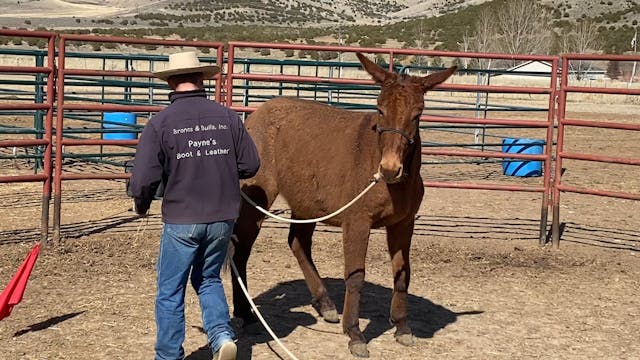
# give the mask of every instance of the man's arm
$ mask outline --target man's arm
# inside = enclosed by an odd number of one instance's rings
[[[143,131],[136,149],[135,160],[130,183],[135,205],[134,210],[140,215],[146,214],[150,206],[162,178],[163,165],[161,161],[161,151],[160,140],[155,128],[151,125],[147,124]]]
[[[238,168],[238,174],[240,179],[245,179],[253,177],[258,172],[260,165],[259,155],[255,143],[247,131],[239,117],[237,118],[238,126],[238,139],[236,142],[236,154],[237,158],[236,160]]]

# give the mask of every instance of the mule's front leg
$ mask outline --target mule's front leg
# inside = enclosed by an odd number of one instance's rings
[[[368,357],[369,355],[365,338],[359,327],[359,315],[361,292],[365,277],[365,262],[368,245],[370,225],[368,224],[343,225],[343,242],[345,265],[345,294],[343,314],[343,331],[350,337],[349,348],[352,354],[359,357]]]
[[[408,312],[408,291],[410,280],[410,263],[409,256],[411,241],[414,225],[414,219],[412,215],[409,220],[401,223],[392,225],[387,227],[387,240],[389,252],[391,257],[394,282],[393,294],[390,311],[390,321],[396,328],[395,337],[398,342],[407,346],[413,345],[415,342],[412,332],[407,322]]]

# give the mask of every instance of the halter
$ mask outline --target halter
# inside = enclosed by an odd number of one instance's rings
[[[382,127],[377,124],[376,125],[376,130],[378,134],[382,134],[384,132],[391,132],[399,134],[407,140],[409,145],[413,145],[414,144],[414,140],[401,130],[394,128],[390,128]]]
[[[376,124],[376,133],[381,134],[384,132],[389,132],[396,133],[400,135],[405,138],[408,142],[409,147],[408,151],[405,156],[404,163],[407,165],[411,163],[413,159],[415,152],[414,150],[415,146],[414,140],[408,136],[408,134],[399,129],[382,127]],[[403,173],[404,177],[409,175],[409,166],[405,166],[402,168],[404,169]]]

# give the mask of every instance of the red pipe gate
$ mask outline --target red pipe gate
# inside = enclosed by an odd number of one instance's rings
[[[73,102],[65,100],[65,81],[73,76],[148,78],[152,82],[151,68],[146,71],[70,68],[67,63],[67,46],[73,42],[93,42],[127,44],[160,45],[167,47],[189,47],[213,49],[216,53],[216,64],[223,70],[215,79],[215,100],[241,112],[252,112],[259,104],[245,104],[234,100],[234,89],[248,82],[322,85],[322,84],[370,86],[374,84],[363,71],[346,77],[334,77],[329,74],[291,74],[284,71],[268,73],[246,71],[239,63],[238,49],[301,50],[330,51],[351,57],[355,51],[388,58],[389,69],[394,70],[395,57],[406,56],[444,57],[455,59],[468,59],[481,63],[488,60],[503,61],[544,61],[551,64],[550,78],[543,84],[532,86],[448,83],[438,87],[435,91],[452,94],[522,94],[539,98],[545,103],[544,116],[521,119],[505,116],[487,116],[480,118],[471,115],[473,108],[464,109],[455,116],[430,111],[421,118],[424,124],[451,126],[507,126],[521,129],[525,128],[540,131],[547,146],[543,154],[516,154],[494,151],[423,148],[422,155],[467,158],[531,160],[543,162],[542,182],[536,185],[516,183],[457,182],[427,181],[423,184],[428,187],[541,193],[539,242],[546,243],[548,208],[553,208],[552,234],[554,245],[558,246],[560,235],[559,222],[560,192],[571,192],[640,200],[640,194],[636,194],[577,188],[560,182],[563,159],[573,159],[633,165],[640,165],[640,159],[616,158],[564,151],[565,143],[564,135],[566,126],[587,126],[636,131],[640,130],[640,125],[597,122],[565,118],[567,94],[574,92],[596,92],[640,95],[640,91],[569,86],[568,71],[563,71],[559,89],[557,76],[561,58],[557,57],[435,51],[408,49],[391,49],[240,42],[228,42],[227,66],[224,70],[224,44],[215,42],[145,39],[60,34],[58,48],[58,67],[55,71],[55,34],[41,32],[0,30],[0,36],[42,37],[48,40],[47,67],[0,67],[0,72],[47,74],[47,104],[22,104],[0,103],[0,109],[39,109],[47,111],[45,137],[41,140],[0,140],[0,147],[46,145],[44,173],[25,176],[0,176],[0,182],[43,181],[42,238],[47,239],[49,202],[52,183],[54,198],[53,234],[54,243],[60,239],[60,217],[62,205],[62,181],[67,180],[106,179],[126,179],[129,173],[64,173],[64,147],[87,146],[137,145],[137,140],[71,139],[63,136],[66,115],[74,111],[104,111],[157,112],[163,107],[156,105],[128,105]],[[579,59],[609,59],[640,60],[640,57],[567,55],[562,58],[563,69],[568,69],[569,61]],[[362,104],[370,103],[375,97],[353,99]],[[55,132],[53,126],[54,110],[56,115]],[[554,133],[557,115],[558,133]],[[58,78],[54,88],[54,74]],[[554,154],[554,139],[557,143]]]
[[[554,172],[556,174],[554,183],[552,235],[554,247],[559,245],[561,231],[560,226],[560,198],[561,192],[567,192],[602,196],[640,201],[640,194],[636,193],[605,190],[568,185],[562,182],[563,160],[577,160],[604,163],[640,166],[640,158],[603,156],[604,155],[574,152],[565,150],[565,134],[568,128],[580,127],[585,128],[610,129],[629,131],[640,131],[640,124],[631,124],[612,121],[600,121],[572,118],[566,117],[568,97],[572,94],[598,94],[621,95],[640,95],[640,90],[634,89],[591,87],[575,85],[570,84],[568,71],[563,71],[562,73],[558,106],[558,139],[556,151],[556,160]],[[569,69],[572,61],[597,60],[622,61],[640,61],[640,56],[589,55],[585,54],[569,54],[562,57],[563,69]]]
[[[163,108],[156,106],[97,104],[69,104],[64,101],[65,87],[65,78],[70,75],[129,77],[135,77],[154,78],[150,72],[122,70],[99,70],[71,69],[66,67],[65,56],[67,44],[71,42],[82,42],[95,41],[105,43],[130,44],[147,44],[180,47],[186,46],[190,47],[215,49],[217,56],[217,65],[221,67],[223,43],[173,40],[139,39],[116,37],[100,37],[85,35],[70,35],[62,34],[59,43],[57,95],[57,112],[56,129],[64,129],[65,111],[72,110],[105,111],[124,111],[157,112]],[[60,239],[61,196],[63,180],[100,179],[127,179],[130,174],[114,174],[110,173],[98,174],[93,173],[73,174],[63,174],[63,152],[58,150],[55,160],[54,183],[54,204],[53,235],[54,243]],[[61,149],[65,146],[102,145],[136,145],[138,140],[80,140],[63,138],[63,131],[56,131],[55,141],[56,147]],[[220,102],[221,74],[216,74],[216,101]]]
[[[0,35],[20,37],[39,38],[47,41],[47,66],[0,66],[0,74],[7,73],[38,74],[46,74],[46,102],[41,104],[35,103],[30,104],[20,103],[0,103],[0,110],[42,110],[46,112],[43,139],[0,140],[0,147],[20,147],[43,146],[43,170],[42,174],[7,176],[0,176],[0,183],[19,182],[43,182],[42,198],[41,235],[41,241],[45,242],[48,236],[49,202],[50,204],[52,177],[52,168],[51,164],[53,143],[52,138],[53,131],[52,127],[54,95],[55,51],[55,42],[56,34],[52,32],[7,30],[0,30]]]

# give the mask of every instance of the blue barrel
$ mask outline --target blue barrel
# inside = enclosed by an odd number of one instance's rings
[[[527,177],[536,177],[542,175],[542,161],[504,158],[502,165],[503,169],[503,174],[508,176]],[[545,141],[540,139],[514,138],[506,138],[502,140],[502,152],[516,154],[533,154],[538,155],[542,154]]]
[[[137,132],[135,132],[136,118],[136,113],[116,112],[105,112],[103,115],[103,129],[122,129],[124,132],[107,132],[103,133],[103,139],[108,140],[131,140],[137,138]]]

